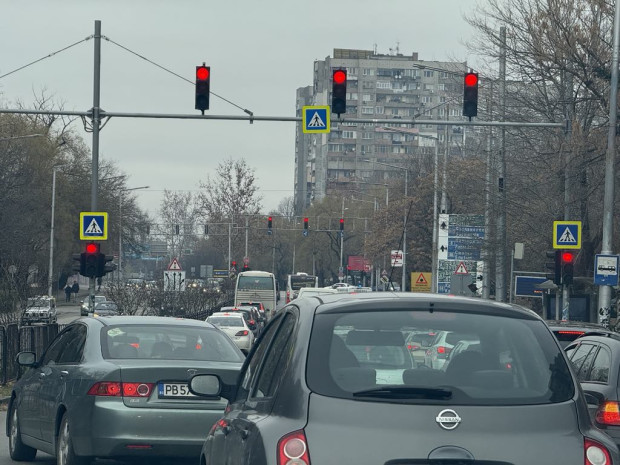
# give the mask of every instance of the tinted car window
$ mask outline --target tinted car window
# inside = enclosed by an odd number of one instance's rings
[[[259,340],[256,348],[246,363],[242,372],[241,377],[242,381],[237,391],[236,401],[244,401],[248,396],[252,385],[257,376],[260,363],[275,335],[281,319],[280,317],[276,316],[267,327]]]
[[[262,367],[257,383],[257,387],[254,396],[257,397],[271,397],[274,393],[285,371],[291,352],[292,341],[291,337],[295,324],[295,318],[292,314],[287,314],[284,319],[278,332],[274,339],[271,347]]]
[[[579,381],[583,381],[583,374],[587,372],[592,359],[588,358],[594,347],[592,344],[588,344],[582,343],[576,350],[571,359],[571,362],[579,380]]]
[[[64,348],[59,356],[58,363],[77,363],[81,361],[83,349],[86,341],[87,330],[85,326],[78,325],[70,332],[70,336],[66,340],[66,344],[64,344]]]
[[[607,348],[601,346],[599,349],[593,362],[592,368],[588,377],[587,380],[591,382],[599,382],[606,383],[608,380],[610,366],[611,360],[610,354]]]
[[[379,310],[360,313],[320,313],[315,316],[308,354],[308,366],[307,379],[310,389],[320,394],[335,397],[358,399],[360,392],[383,386],[442,387],[451,390],[451,400],[463,404],[515,405],[560,402],[570,399],[574,394],[574,384],[563,355],[543,322],[538,320],[508,318],[471,313],[443,312],[436,308],[434,313],[407,310],[397,311]],[[402,331],[417,327],[463,335],[477,343],[471,350],[463,350],[441,369],[415,368],[395,354],[402,340]],[[375,351],[381,352],[385,358],[372,356]]]
[[[59,334],[52,342],[44,354],[41,361],[41,365],[46,365],[50,363],[60,363],[60,358],[68,343],[70,343],[73,339],[73,332],[75,329],[75,327],[71,327]]]

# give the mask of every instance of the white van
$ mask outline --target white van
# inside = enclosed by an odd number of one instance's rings
[[[318,288],[306,287],[304,288],[300,288],[297,294],[297,298],[307,297],[314,296],[329,294],[336,294],[340,292],[336,289],[328,288]]]

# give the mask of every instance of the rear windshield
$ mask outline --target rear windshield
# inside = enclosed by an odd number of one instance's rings
[[[564,358],[553,338],[542,321],[465,313],[434,311],[393,311],[381,310],[368,312],[316,314],[310,342],[307,378],[310,389],[320,394],[335,397],[380,401],[394,401],[396,395],[399,402],[427,402],[466,405],[520,405],[562,402],[574,397],[574,382]],[[450,358],[451,346],[429,347],[422,355],[406,342],[409,336],[420,334],[425,341],[441,332],[450,334],[450,343],[459,352]],[[430,368],[425,361],[431,350],[439,350],[447,357],[441,368]],[[378,388],[389,388],[379,394],[375,393],[366,398],[364,392]]]
[[[219,331],[211,327],[198,327],[170,325],[117,325],[103,328],[101,339],[103,357],[107,359],[156,359],[243,362],[244,358],[231,340]]]
[[[242,327],[244,326],[242,317],[207,317],[207,322],[215,325],[227,327]]]

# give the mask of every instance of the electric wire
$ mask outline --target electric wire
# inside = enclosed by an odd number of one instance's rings
[[[195,86],[195,83],[190,80],[167,68],[128,48],[118,43],[106,36],[102,36],[103,39],[132,54],[142,59],[166,72],[171,74]],[[210,90],[210,94],[211,94],[241,110],[247,114],[253,117],[253,112],[249,110],[245,109],[231,101],[217,94]]]
[[[0,79],[15,73],[26,68],[35,64],[45,59],[50,58],[79,44],[86,41],[92,39],[95,35],[91,35],[86,38],[72,44],[49,54],[30,63],[29,63],[2,75],[0,75]]]

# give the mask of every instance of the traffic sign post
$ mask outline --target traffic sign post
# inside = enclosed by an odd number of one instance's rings
[[[304,133],[330,133],[330,112],[328,106],[304,106],[302,109],[302,128]]]

